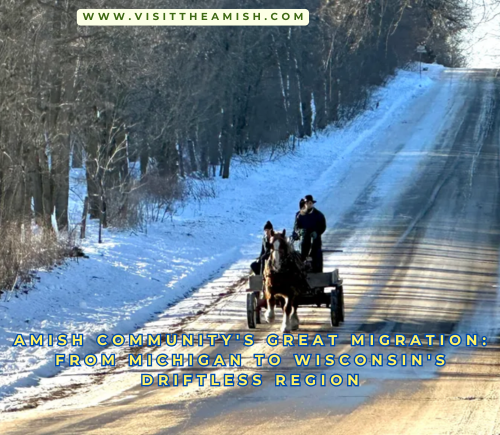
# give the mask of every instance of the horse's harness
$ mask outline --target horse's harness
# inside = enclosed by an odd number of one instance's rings
[[[303,291],[307,291],[311,290],[307,280],[307,275],[305,266],[299,253],[292,248],[287,250],[283,257],[279,271],[274,270],[272,266],[272,255],[265,262],[263,277],[263,291],[266,287],[270,287],[284,285],[290,285],[300,283],[299,288]],[[286,244],[286,240],[281,240]]]

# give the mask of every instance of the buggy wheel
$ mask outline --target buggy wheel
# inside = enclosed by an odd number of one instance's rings
[[[254,294],[255,300],[255,314],[256,324],[261,324],[261,306],[260,302],[261,300],[260,295],[260,291],[256,291],[252,294]]]
[[[254,293],[247,293],[247,320],[248,326],[251,330],[256,328],[257,320],[257,300]]]
[[[340,286],[339,289],[339,303],[340,301],[339,318],[340,322],[344,322],[344,316],[345,312],[344,303],[344,299],[343,286]]]
[[[331,323],[331,327],[335,327],[339,326],[339,300],[338,293],[337,289],[332,289],[330,296],[331,300],[330,301]]]

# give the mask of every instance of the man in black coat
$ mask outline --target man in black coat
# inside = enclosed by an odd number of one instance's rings
[[[269,259],[271,247],[270,240],[272,235],[273,227],[271,222],[267,221],[264,227],[264,235],[262,241],[261,253],[257,259],[250,265],[251,269],[255,275],[260,275],[262,271],[265,260]]]
[[[312,272],[318,273],[323,271],[323,266],[322,243],[321,236],[326,230],[326,218],[320,211],[316,209],[314,205],[316,202],[311,194],[304,197],[305,207],[299,213],[296,218],[294,232],[300,237],[301,243],[301,254],[304,261],[308,256],[312,257]]]

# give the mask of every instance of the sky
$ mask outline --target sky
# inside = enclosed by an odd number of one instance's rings
[[[477,68],[489,68],[500,67],[500,1],[496,0],[467,0],[473,6],[473,25],[470,31],[466,32],[464,40],[464,49],[468,54],[469,66]]]

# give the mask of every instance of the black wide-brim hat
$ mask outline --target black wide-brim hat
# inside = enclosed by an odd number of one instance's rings
[[[306,202],[311,201],[314,203],[318,202],[314,200],[312,195],[306,195],[304,198],[304,199]]]

